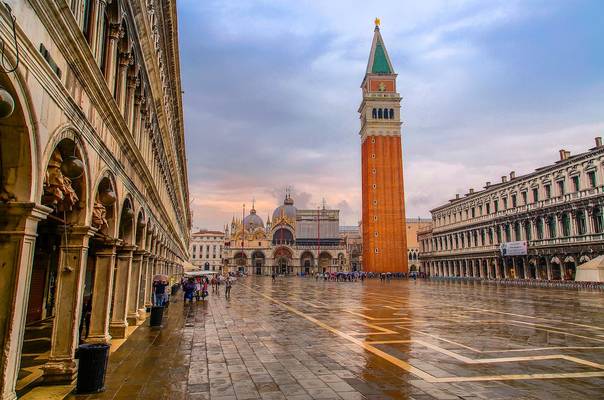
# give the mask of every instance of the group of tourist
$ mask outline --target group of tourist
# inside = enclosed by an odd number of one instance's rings
[[[393,273],[389,272],[383,273],[378,273],[358,271],[354,271],[352,272],[331,272],[317,273],[303,276],[314,276],[315,280],[333,281],[340,282],[352,282],[363,281],[366,279],[376,279],[378,278],[382,281],[389,281],[392,279],[410,279],[425,278],[425,273],[413,271],[408,273]]]
[[[211,275],[211,278],[207,276],[183,278],[183,280],[181,284],[183,289],[185,302],[191,302],[195,299],[197,301],[204,301],[209,294],[208,289],[210,285],[212,288],[212,293],[220,294],[220,288],[223,284],[225,288],[225,298],[230,298],[231,289],[235,280],[235,278],[229,274],[221,275],[222,274]]]

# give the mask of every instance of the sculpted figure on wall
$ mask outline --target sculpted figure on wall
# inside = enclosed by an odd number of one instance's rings
[[[72,181],[61,172],[61,166],[63,159],[59,150],[56,148],[52,155],[46,171],[45,179],[43,187],[44,191],[43,198],[43,203],[54,208],[59,211],[72,211],[79,199],[75,191],[72,186]]]

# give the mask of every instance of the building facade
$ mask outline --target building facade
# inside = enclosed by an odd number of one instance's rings
[[[350,271],[346,250],[346,244],[339,236],[339,210],[331,210],[324,207],[316,210],[307,210],[297,209],[292,198],[287,194],[283,203],[273,211],[272,218],[268,217],[265,223],[253,207],[248,215],[242,220],[233,219],[227,230],[224,251],[224,266],[226,271],[231,272],[239,271],[257,275],[270,275],[274,273],[286,275],[309,274],[320,272]]]
[[[396,88],[396,76],[380,33],[379,21],[377,18],[366,74],[361,85],[363,97],[359,110],[361,123],[362,187],[363,253],[364,269],[369,272],[408,272],[408,267],[405,219],[400,107],[401,97]]]
[[[361,228],[360,224],[357,226],[340,226],[340,238],[343,240],[346,247],[347,255],[350,271],[363,271],[362,258],[362,237]]]
[[[487,182],[482,191],[469,190],[463,197],[458,195],[446,204],[432,210],[432,226],[419,230],[420,260],[423,268],[434,276],[465,276],[487,278],[573,280],[578,265],[604,253],[604,222],[603,218],[604,194],[604,147],[599,136],[592,149],[572,157],[568,151],[560,150],[559,161],[522,176],[516,176],[514,172],[502,177],[500,183],[494,184]],[[508,250],[511,243],[520,250],[520,255],[512,255]]]
[[[418,239],[418,231],[426,228],[432,225],[431,219],[415,218],[415,219],[406,219],[407,255],[409,267],[409,271],[421,271],[421,267],[419,259],[419,255],[420,251]]]
[[[208,230],[201,230],[191,234],[189,249],[190,257],[191,255],[190,262],[199,269],[207,271],[221,271],[223,263],[222,260],[222,256],[225,238],[225,232]]]
[[[46,362],[40,370],[44,383],[72,383],[78,370],[74,352],[81,339],[91,342],[106,342],[127,336],[127,326],[140,323],[149,302],[153,274],[178,274],[187,257],[190,222],[183,126],[175,1],[141,0],[74,0],[68,1],[8,0],[0,4],[0,37],[3,43],[3,60],[0,76],[0,276],[0,345],[3,350],[0,365],[0,399],[14,399],[26,326],[49,317],[53,328]],[[83,305],[91,312],[90,326],[84,337],[79,330]]]

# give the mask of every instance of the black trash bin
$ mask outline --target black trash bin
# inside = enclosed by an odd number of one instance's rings
[[[105,376],[107,367],[110,345],[106,344],[83,344],[78,347],[79,362],[76,393],[96,393],[104,391]]]
[[[152,327],[161,327],[162,323],[163,314],[164,308],[163,306],[154,306],[151,308],[150,325]]]

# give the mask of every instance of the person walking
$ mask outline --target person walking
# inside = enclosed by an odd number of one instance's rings
[[[232,278],[229,276],[228,276],[225,281],[225,298],[230,299],[230,294],[232,286]]]
[[[211,283],[213,293],[216,293],[217,291],[217,281],[216,276],[212,276]]]
[[[206,276],[203,280],[201,287],[201,299],[204,300],[208,295],[208,282],[209,280]]]
[[[189,278],[187,282],[185,284],[183,288],[184,294],[184,298],[185,304],[189,299],[189,302],[192,302],[194,293],[196,288],[195,282],[194,282],[193,278]]]

